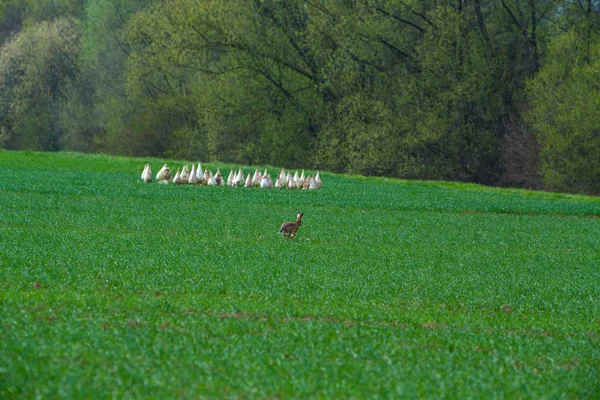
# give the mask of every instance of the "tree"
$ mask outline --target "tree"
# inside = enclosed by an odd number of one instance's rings
[[[68,78],[76,73],[80,42],[80,37],[77,24],[70,20],[62,18],[52,22],[43,22],[25,29],[15,35],[2,46],[0,53],[0,145],[6,148],[17,149],[26,148],[44,150],[58,150],[60,146],[60,134],[56,127],[57,113],[57,102],[61,95],[63,87]]]
[[[532,109],[528,116],[528,120],[535,130],[540,141],[541,173],[545,186],[554,190],[600,194],[600,29],[600,15],[592,8],[592,2],[588,2],[588,6],[578,24],[573,24],[551,44],[548,57],[537,75],[528,82],[528,93],[532,103]]]
[[[294,166],[306,158],[313,133],[310,110],[318,110],[319,98],[314,94],[320,78],[317,74],[310,54],[306,54],[297,30],[301,30],[304,18],[302,8],[267,2],[234,1],[221,4],[205,1],[176,0],[171,2],[158,4],[147,12],[138,14],[131,22],[127,31],[126,38],[133,51],[129,59],[129,93],[155,114],[168,110],[168,114],[177,118],[164,117],[168,124],[160,126],[158,135],[182,156],[181,148],[191,156],[234,161],[277,163]],[[178,132],[177,137],[188,143],[171,142],[170,131]],[[283,21],[287,17],[294,21]]]
[[[63,146],[67,149],[81,151],[96,151],[132,155],[161,155],[163,150],[159,141],[151,137],[147,140],[141,140],[147,121],[142,115],[141,106],[126,94],[128,47],[122,39],[122,31],[132,16],[137,12],[152,5],[153,1],[126,0],[108,1],[98,0],[90,0],[86,2],[81,24],[82,28],[81,50],[78,59],[78,70],[76,75],[72,76],[65,90],[65,95],[61,100],[58,127],[63,133]]]
[[[597,0],[356,0],[231,0],[223,3],[209,0],[115,0],[0,0],[0,83],[0,145],[13,148],[64,149],[250,163],[326,169],[342,172],[424,179],[446,179],[563,190],[591,190],[596,178],[592,175],[576,186],[568,183],[582,176],[581,165],[594,166],[596,127],[595,111],[597,27],[600,4]],[[53,33],[58,22],[72,26],[62,38]]]

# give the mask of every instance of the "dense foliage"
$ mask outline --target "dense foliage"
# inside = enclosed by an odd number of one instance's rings
[[[600,90],[600,0],[323,0],[234,0],[223,2],[204,0],[141,1],[0,0],[0,146],[11,149],[70,150],[173,157],[311,167],[351,173],[427,179],[444,179],[600,194],[599,140]]]

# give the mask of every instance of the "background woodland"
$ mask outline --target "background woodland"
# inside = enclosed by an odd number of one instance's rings
[[[60,150],[174,158],[324,169],[339,172],[416,179],[454,180],[496,185],[595,194],[600,194],[600,0],[226,0],[0,0],[0,147],[7,149]]]

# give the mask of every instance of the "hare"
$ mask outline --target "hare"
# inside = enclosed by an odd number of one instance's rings
[[[300,212],[297,214],[297,218],[295,222],[284,222],[281,226],[279,233],[283,233],[283,237],[291,238],[295,237],[298,230],[302,223],[301,218],[302,220],[303,214],[304,213]]]

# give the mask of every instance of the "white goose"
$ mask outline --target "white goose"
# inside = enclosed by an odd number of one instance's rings
[[[263,188],[270,188],[269,181],[269,177],[267,173],[267,170],[265,170],[260,183],[260,187]]]
[[[141,178],[143,182],[148,183],[152,181],[152,173],[149,162],[145,166],[143,171],[141,175]]]
[[[216,180],[212,173],[212,171],[208,170],[206,170],[205,173],[205,177],[206,185],[211,186],[216,186],[217,184]]]
[[[284,186],[281,180],[281,178],[279,175],[276,180],[275,185],[274,185],[276,189],[282,189]]]
[[[159,183],[167,183],[170,181],[171,177],[171,171],[167,164],[164,164],[163,166],[156,175],[156,181]]]
[[[317,185],[316,180],[316,176],[315,178],[309,177],[310,179],[310,181],[308,189],[310,190],[314,190],[318,188]]]
[[[192,164],[192,169],[189,175],[188,182],[190,184],[196,184],[198,180],[197,177],[196,173],[195,166],[196,165]]]
[[[252,176],[251,174],[248,174],[248,175],[245,182],[244,187],[249,188],[253,187]]]
[[[178,185],[183,183],[179,169],[180,168],[177,168],[175,176],[173,180],[173,183]]]
[[[304,170],[303,168],[301,175],[298,180],[297,183],[297,185],[299,188],[304,187],[304,183],[306,179]]]
[[[261,181],[262,179],[260,173],[258,169],[256,169],[253,176],[252,180],[253,186],[260,186]]]
[[[196,171],[196,175],[198,184],[202,184],[205,182],[205,178],[204,173],[201,167],[201,163],[199,161],[198,166],[198,167]]]
[[[188,183],[189,175],[189,170],[187,164],[185,164],[182,169],[180,176],[183,184],[187,184]]]
[[[240,186],[244,185],[245,180],[242,168],[240,168],[235,178],[233,186]]]
[[[311,179],[312,181],[312,177],[310,174],[305,180],[303,184],[303,189],[309,189],[310,183]]]
[[[295,180],[292,178],[293,179],[289,179],[288,182],[287,188],[290,189],[295,189],[297,187],[296,184]]]
[[[268,185],[269,188],[273,188],[274,186],[272,179],[270,175],[271,174],[268,174],[266,169],[265,168],[265,172],[264,172],[267,177]]]
[[[280,177],[281,181],[282,187],[287,187],[288,180],[285,172],[283,168],[282,169],[282,170],[279,177]]]
[[[215,181],[217,186],[224,186],[224,182],[221,174],[220,169],[218,169],[214,177]]]

